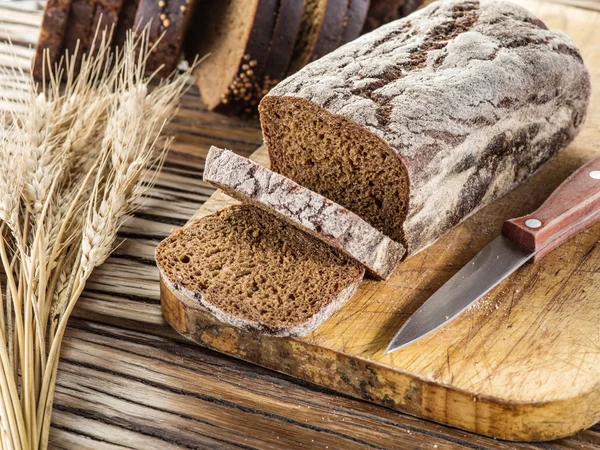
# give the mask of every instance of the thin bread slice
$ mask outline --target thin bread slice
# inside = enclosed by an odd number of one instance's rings
[[[305,0],[303,17],[292,57],[289,73],[294,73],[310,62],[315,60],[335,49],[340,41],[344,26],[344,17],[348,8],[348,0]]]
[[[341,39],[340,45],[343,45],[359,37],[364,26],[369,8],[370,3],[369,0],[349,0],[349,3],[345,18],[345,24]]]
[[[211,147],[207,157],[204,173],[204,180],[218,187],[234,198],[254,205],[276,214],[293,225],[341,251],[349,257],[366,267],[370,273],[379,279],[388,279],[400,261],[405,251],[402,246],[374,228],[357,215],[321,195],[303,187],[291,180],[230,151]]]
[[[134,24],[134,29],[139,32],[148,27],[149,44],[154,47],[146,62],[146,72],[152,72],[159,70],[158,75],[162,77],[168,76],[176,69],[181,57],[183,44],[187,31],[193,6],[190,0],[141,0],[137,9]]]
[[[117,25],[116,25],[113,37],[113,45],[119,48],[123,48],[126,41],[128,31],[133,30],[135,23],[135,19],[140,1],[141,0],[124,0],[119,17]]]
[[[186,43],[186,54],[188,59],[192,59],[197,55],[207,58],[194,70],[194,76],[204,102],[208,109],[231,113],[256,114],[258,102],[266,92],[263,87],[263,71],[276,20],[278,0],[232,0],[224,1],[203,2],[194,18],[194,25]]]
[[[218,320],[239,328],[277,336],[302,336],[312,331],[338,309],[352,296],[363,277],[364,269],[332,248],[261,209],[248,205],[237,205],[225,209],[197,221],[161,242],[156,250],[156,259],[162,282],[174,295],[192,305],[209,310]]]
[[[36,53],[32,68],[32,74],[35,80],[41,81],[45,73],[47,79],[47,72],[50,66],[53,70],[56,63],[58,63],[60,58],[71,4],[71,0],[48,0],[45,4],[43,18],[40,28],[40,32],[36,48]],[[45,51],[48,55],[44,60]]]
[[[73,0],[71,4],[63,45],[64,51],[72,56],[76,56],[74,63],[74,69],[76,73],[79,71],[80,65],[84,55],[88,55],[98,49],[103,32],[111,32],[112,28],[118,21],[120,12],[122,5],[122,0]]]
[[[265,77],[264,88],[268,90],[279,82],[285,77],[291,61],[292,54],[302,19],[304,8],[304,0],[280,0],[279,7],[267,58],[265,62],[264,73]]]

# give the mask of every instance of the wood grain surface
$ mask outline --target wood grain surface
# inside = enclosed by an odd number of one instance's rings
[[[179,114],[171,129],[176,137],[174,148],[148,202],[123,228],[121,236],[125,239],[106,264],[98,269],[76,311],[78,318],[71,321],[62,354],[51,437],[51,449],[149,449],[215,448],[272,449],[292,448],[351,449],[376,448],[407,449],[489,449],[600,449],[600,425],[570,437],[549,443],[521,444],[494,440],[440,425],[345,396],[187,343],[165,323],[160,311],[158,275],[153,260],[154,247],[176,227],[184,225],[215,190],[201,182],[204,157],[211,144],[232,149],[247,156],[262,143],[258,126],[208,113],[202,108],[196,90],[192,89],[184,100]],[[0,37],[13,39],[14,51],[4,44],[0,45],[0,64],[28,67],[41,18],[38,1],[0,2]],[[584,17],[588,11],[565,8],[559,5],[547,5],[554,18],[550,26],[562,28],[574,36],[579,25],[569,23],[573,15]],[[6,87],[0,74],[0,89]],[[564,176],[574,167],[564,167]]]

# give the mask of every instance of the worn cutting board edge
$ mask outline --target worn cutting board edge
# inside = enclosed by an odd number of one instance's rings
[[[595,286],[600,286],[600,225],[591,228],[552,253],[540,264],[523,268],[486,297],[481,303],[453,323],[419,343],[388,356],[383,356],[383,348],[393,333],[420,304],[499,232],[502,220],[534,210],[568,174],[600,151],[600,109],[596,86],[600,86],[600,50],[593,47],[600,19],[600,13],[526,0],[525,5],[537,14],[552,28],[563,28],[577,42],[590,69],[594,90],[586,127],[566,152],[545,167],[525,185],[476,214],[428,249],[405,262],[388,283],[367,280],[349,303],[308,337],[297,339],[270,338],[240,331],[217,322],[206,312],[162,289],[161,301],[165,318],[183,335],[205,346],[341,392],[439,422],[490,436],[514,440],[547,440],[569,435],[596,422],[600,417],[600,294]],[[210,213],[232,203],[224,194],[217,192],[194,217]],[[253,155],[263,164],[267,164],[266,153],[262,149]]]

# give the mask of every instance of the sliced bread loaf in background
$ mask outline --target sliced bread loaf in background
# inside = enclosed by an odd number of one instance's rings
[[[590,96],[590,78],[577,47],[563,32],[549,31],[539,19],[515,4],[499,1],[450,0],[435,3],[405,18],[377,29],[313,63],[276,86],[260,104],[261,123],[273,170],[353,211],[388,236],[405,245],[409,256],[424,248],[461,221],[527,179],[574,138],[582,127]]]
[[[204,180],[223,190],[227,194],[245,203],[249,203],[276,214],[280,217],[326,243],[340,250],[349,257],[366,267],[378,279],[388,279],[400,261],[404,253],[404,248],[375,229],[354,213],[314,192],[299,185],[291,180],[230,151],[211,147],[207,157],[204,172]]]
[[[334,249],[261,209],[248,205],[240,205],[227,208],[197,221],[161,242],[156,250],[156,259],[162,282],[170,291],[188,304],[207,309],[221,321],[240,328],[278,336],[301,336],[310,332],[337,310],[352,296],[363,277],[364,269]]]
[[[115,46],[121,48],[124,46],[128,32],[133,29],[140,0],[124,0],[116,27],[114,31],[113,42]]]

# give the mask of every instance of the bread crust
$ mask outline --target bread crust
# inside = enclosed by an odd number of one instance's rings
[[[304,5],[304,0],[280,0],[279,9],[265,65],[264,73],[265,79],[263,83],[266,90],[269,90],[284,78],[288,70],[292,55],[295,42],[301,22]]]
[[[407,16],[417,9],[423,2],[423,0],[371,0],[366,20],[363,29],[363,33],[367,33],[380,26],[397,19]]]
[[[336,49],[340,43],[344,27],[344,19],[350,0],[327,0],[327,5],[314,47],[306,62],[309,63],[318,59]]]
[[[219,100],[214,102],[207,102],[206,106],[211,110],[226,114],[254,116],[257,114],[257,106],[260,100],[268,90],[263,87],[263,73],[269,52],[269,48],[277,15],[278,0],[255,0],[254,18],[249,36],[244,45],[243,56],[239,62],[236,74],[225,92],[223,92]],[[202,80],[200,74],[203,69],[201,64],[194,72],[198,85],[202,86]],[[198,53],[198,46],[190,42],[190,57]],[[210,85],[203,88],[210,89]]]
[[[162,77],[166,77],[176,69],[181,57],[182,49],[193,7],[189,0],[140,0],[134,23],[134,29],[140,32],[149,25],[149,42],[151,46],[155,44],[155,48],[147,60],[146,67],[146,72],[153,72],[162,67],[157,74]]]
[[[67,24],[67,28],[64,39],[64,49],[70,56],[74,55],[77,48],[77,54],[74,62],[75,72],[79,71],[81,60],[84,54],[89,54],[91,50],[99,45],[98,42],[94,43],[94,38],[100,39],[104,30],[110,32],[112,26],[117,23],[122,4],[122,0],[73,0],[71,7]]]
[[[63,42],[66,30],[70,7],[72,0],[47,0],[45,4],[42,22],[40,29],[40,33],[36,47],[36,53],[32,68],[32,74],[35,80],[42,81],[43,76],[48,70],[48,62],[52,68],[60,59],[63,46]],[[44,51],[47,50],[48,56],[44,61]]]
[[[277,144],[269,134],[264,112],[278,101],[295,100],[312,105],[361,128],[386,145],[409,175],[408,207],[402,228],[409,256],[429,245],[451,228],[487,204],[508,192],[530,176],[568,144],[582,128],[590,96],[590,78],[577,47],[563,32],[548,31],[541,21],[519,6],[507,2],[491,1],[450,0],[446,2],[436,2],[406,18],[384,26],[315,62],[278,85],[264,100],[260,108],[266,145],[271,153],[273,167],[277,166],[272,150]]]
[[[124,0],[114,34],[113,43],[116,47],[122,48],[125,43],[128,31],[133,29],[139,4],[139,0]]]
[[[349,6],[346,14],[345,25],[341,38],[340,45],[343,45],[355,39],[360,35],[365,23],[369,7],[369,0],[349,0]]]
[[[207,155],[203,179],[221,189],[231,196],[243,202],[253,204],[279,216],[291,224],[333,247],[337,248],[349,257],[367,268],[372,275],[379,279],[388,279],[402,258],[405,250],[402,246],[375,229],[354,213],[314,192],[297,184],[291,180],[230,151],[219,149],[213,146]]]
[[[306,46],[301,53],[298,49],[298,40],[291,60],[289,74],[294,73],[309,63],[328,53],[337,47],[341,39],[344,26],[344,18],[348,5],[349,0],[320,0],[325,2],[325,9],[320,23],[313,24],[316,28],[316,37],[313,42]],[[308,37],[299,35],[297,39],[299,40]]]

